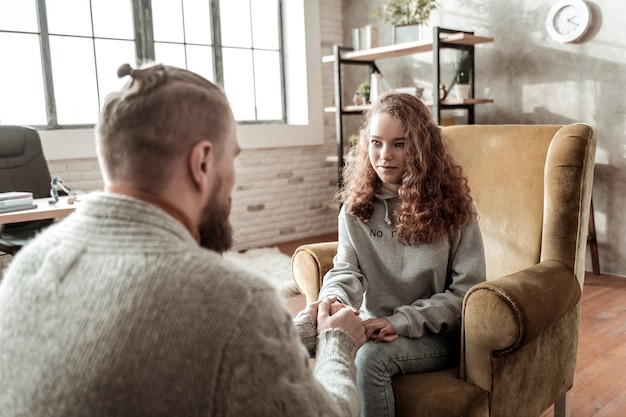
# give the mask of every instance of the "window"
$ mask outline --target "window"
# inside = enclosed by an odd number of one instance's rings
[[[50,128],[88,126],[96,122],[99,109],[107,93],[119,89],[126,80],[116,78],[116,69],[122,62],[155,61],[190,69],[221,85],[229,98],[236,119],[241,123],[283,123],[287,122],[280,0],[0,0],[0,55],[7,64],[0,65],[0,124],[26,124]]]

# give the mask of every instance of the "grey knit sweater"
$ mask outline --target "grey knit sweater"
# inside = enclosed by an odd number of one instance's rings
[[[470,287],[485,280],[485,260],[482,236],[477,222],[463,225],[454,236],[448,236],[432,243],[409,246],[402,245],[397,239],[393,213],[399,202],[398,193],[383,189],[374,202],[374,212],[367,223],[347,213],[345,204],[339,215],[339,245],[333,268],[325,275],[320,297],[335,295],[343,302],[361,309],[363,317],[384,317],[393,325],[398,335],[417,338],[428,332],[459,335],[461,325],[460,321],[463,297]]]
[[[81,416],[358,416],[359,404],[353,361],[357,349],[350,336],[340,330],[325,331],[318,337],[309,315],[299,314],[295,326],[281,299],[269,283],[213,252],[200,248],[183,225],[155,206],[121,195],[99,193],[86,197],[74,214],[47,230],[15,257],[0,284],[0,417]],[[317,358],[314,370],[309,367],[308,354],[298,335],[312,351],[316,344]]]

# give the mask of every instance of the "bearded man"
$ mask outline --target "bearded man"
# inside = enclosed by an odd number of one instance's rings
[[[96,129],[98,158],[105,181],[105,191],[88,194],[74,213],[41,234],[14,257],[0,285],[0,416],[77,416],[357,416],[360,408],[355,382],[354,356],[366,339],[361,321],[350,309],[331,310],[332,299],[310,305],[293,320],[273,287],[257,275],[223,259],[220,254],[231,246],[230,196],[235,180],[234,160],[240,151],[236,136],[236,125],[225,95],[218,87],[193,72],[155,64],[138,70],[123,64],[117,75],[132,77],[125,87],[106,98]],[[316,349],[316,368],[311,369],[307,358]]]

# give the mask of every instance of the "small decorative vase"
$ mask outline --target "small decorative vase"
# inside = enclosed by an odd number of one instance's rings
[[[397,25],[393,26],[392,37],[392,43],[395,44],[401,43],[408,42],[420,41],[425,39],[424,32],[424,24],[409,24],[407,25]]]
[[[455,83],[454,88],[455,95],[457,99],[467,99],[469,98],[469,94],[470,86],[469,84],[456,84]]]
[[[441,100],[445,100],[447,97],[448,93],[444,84],[440,84],[439,87],[439,99]]]
[[[373,102],[384,92],[382,75],[379,71],[375,71],[371,74],[370,89],[369,102]]]

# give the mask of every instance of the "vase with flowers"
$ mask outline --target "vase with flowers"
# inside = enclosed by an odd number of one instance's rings
[[[391,23],[393,27],[392,36],[392,44],[408,41],[422,40],[423,36],[423,26],[428,22],[431,12],[436,9],[438,5],[436,0],[385,0],[383,4],[372,12],[371,17],[375,19],[381,19],[387,23]]]

